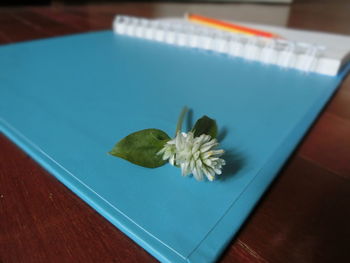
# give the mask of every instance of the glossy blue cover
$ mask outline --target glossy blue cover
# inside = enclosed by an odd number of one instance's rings
[[[331,77],[278,68],[192,49],[175,47],[149,41],[114,35],[110,30],[92,33],[0,46],[0,127],[2,132],[26,151],[38,162],[117,227],[162,262],[210,262],[216,259],[235,234],[301,138],[340,82],[341,76]],[[228,163],[221,178],[214,182],[198,182],[192,178],[181,177],[179,169],[168,165],[155,169],[143,168],[106,154],[117,141],[132,132],[147,128],[162,128],[172,137],[179,112],[185,104],[193,109],[192,116],[185,122],[190,123],[205,114],[216,119],[220,130],[221,145],[228,153],[225,157]]]

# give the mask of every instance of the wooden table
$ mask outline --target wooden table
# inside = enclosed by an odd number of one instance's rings
[[[257,208],[221,258],[220,262],[350,262],[350,214],[350,77],[348,77],[334,96]],[[156,260],[104,219],[38,165],[4,136],[0,134],[0,262],[153,262]],[[116,4],[76,6],[64,6],[59,4],[49,7],[30,7],[0,8],[0,40],[1,44],[110,28],[113,17],[116,13],[153,17],[155,9],[159,3],[118,3]],[[288,26],[303,29],[320,30],[338,33],[350,34],[350,3],[346,1],[310,1],[298,1],[290,7]],[[223,5],[210,6],[211,15],[215,15],[216,8],[222,9]],[[230,4],[224,8],[234,8],[239,5]]]

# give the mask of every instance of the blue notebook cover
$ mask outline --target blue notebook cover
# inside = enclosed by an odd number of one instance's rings
[[[131,238],[162,262],[208,262],[215,261],[240,227],[338,85],[346,71],[336,77],[305,73],[200,51],[116,35],[108,31],[0,46],[0,125],[1,131],[80,197]],[[185,121],[189,124],[205,114],[216,119],[219,126],[219,136],[221,147],[227,151],[223,175],[213,182],[198,182],[194,178],[182,177],[179,169],[168,165],[155,169],[149,169],[137,166],[107,154],[118,140],[132,132],[147,128],[159,128],[173,136],[178,115],[184,104],[192,109],[192,115]]]

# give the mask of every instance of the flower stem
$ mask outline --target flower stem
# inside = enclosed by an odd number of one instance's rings
[[[176,128],[175,137],[180,130],[181,130],[183,121],[185,116],[188,111],[188,109],[185,105],[185,108],[184,106],[179,116]]]

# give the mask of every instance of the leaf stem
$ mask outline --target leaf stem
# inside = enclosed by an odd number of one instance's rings
[[[185,116],[189,109],[185,106],[185,108],[184,106],[179,116],[176,128],[175,137],[180,130],[181,130],[183,121]]]

